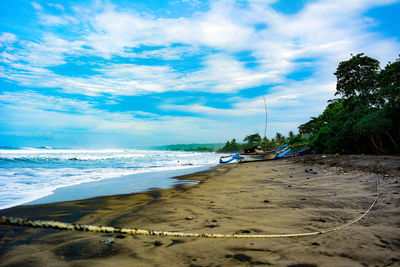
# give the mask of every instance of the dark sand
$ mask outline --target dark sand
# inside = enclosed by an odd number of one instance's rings
[[[129,236],[82,232],[69,232],[54,230],[7,226],[0,226],[0,266],[180,266],[185,265],[198,266],[265,265],[288,266],[400,266],[400,176],[400,158],[381,156],[331,156],[312,155],[293,159],[253,163],[224,165],[218,166],[209,171],[181,177],[186,180],[191,179],[202,181],[195,186],[179,186],[175,188],[128,195],[121,195],[45,205],[22,206],[0,211],[0,215],[81,223],[157,230],[189,232],[271,234],[309,232],[333,228],[360,216],[374,200],[376,191],[376,178],[380,181],[378,202],[367,216],[357,223],[345,229],[327,234],[309,237],[272,239],[207,239],[140,236]],[[107,245],[104,241],[108,238],[113,238],[115,242]],[[184,219],[190,216],[192,220]]]

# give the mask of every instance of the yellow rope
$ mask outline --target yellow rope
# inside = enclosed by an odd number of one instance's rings
[[[379,182],[377,178],[376,183],[376,197],[366,212],[354,220],[335,228],[315,232],[287,234],[266,234],[254,235],[232,234],[195,233],[172,232],[164,231],[156,231],[131,228],[120,228],[101,226],[87,225],[75,224],[53,221],[29,220],[4,216],[0,217],[0,224],[9,225],[34,227],[37,228],[50,228],[62,230],[81,231],[95,232],[112,233],[131,235],[148,235],[155,236],[178,237],[214,238],[287,238],[311,236],[328,233],[340,230],[357,222],[368,214],[377,201],[379,193]]]

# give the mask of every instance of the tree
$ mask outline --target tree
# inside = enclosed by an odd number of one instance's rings
[[[335,73],[337,80],[336,93],[337,99],[329,100],[327,106],[322,114],[299,126],[299,136],[290,131],[286,139],[279,131],[270,142],[267,138],[261,139],[259,134],[248,135],[244,140],[253,145],[261,144],[264,149],[280,146],[286,143],[292,144],[302,141],[302,136],[307,135],[311,144],[311,149],[319,153],[373,153],[377,154],[384,153],[400,153],[400,58],[393,63],[389,62],[383,71],[379,67],[379,61],[359,53],[346,61],[340,62]],[[226,147],[230,149],[238,145],[234,139],[231,143],[227,142]]]
[[[308,122],[303,124],[298,127],[299,131],[300,134],[304,135],[306,134],[311,135],[315,135],[321,127],[319,118],[315,117],[311,117],[311,120]]]
[[[383,133],[385,133],[393,140],[389,133],[384,130],[390,128],[391,120],[385,116],[384,111],[380,110],[376,110],[370,112],[364,116],[354,125],[354,130],[358,133],[365,136],[370,140],[371,148],[376,154],[384,153],[384,147],[382,137]],[[397,145],[395,142],[394,144],[396,147]]]
[[[340,62],[335,74],[337,78],[337,90],[335,95],[339,95],[339,99],[328,100],[329,104],[321,115],[314,117],[308,122],[299,126],[299,133],[304,134],[309,134],[314,152],[333,153],[337,152],[366,153],[400,153],[400,59],[388,64],[383,70],[379,70],[379,61],[360,53],[349,60]]]
[[[291,140],[295,138],[295,135],[293,131],[289,131],[288,135],[288,139]]]
[[[244,138],[243,141],[247,143],[248,146],[257,146],[261,145],[262,141],[261,137],[259,133],[257,133],[255,134],[249,135]]]
[[[302,138],[301,134],[294,134],[294,132],[293,131],[289,131],[288,135],[287,140],[286,140],[289,145],[291,145],[301,142],[303,142],[303,138]]]
[[[242,145],[237,143],[236,140],[237,139],[232,139],[232,141],[231,142],[227,141],[223,148],[219,149],[218,152],[241,152],[241,151],[243,147]]]
[[[380,72],[380,90],[379,95],[381,107],[383,111],[384,115],[383,116],[388,120],[383,132],[387,137],[392,145],[399,151],[400,141],[400,74],[400,56],[394,63],[389,62],[385,68],[385,69]]]
[[[276,133],[275,138],[274,138],[276,142],[280,145],[282,145],[286,142],[285,138],[281,133],[277,132]]]
[[[366,104],[371,104],[372,97],[378,87],[378,79],[379,61],[375,59],[366,56],[362,53],[354,56],[349,60],[341,62],[334,74],[337,78],[336,95],[341,95],[345,99],[354,99],[357,95],[360,100]]]
[[[349,117],[350,113],[346,112],[344,106],[343,100],[332,100],[328,105],[324,111],[319,117],[314,120],[318,126],[317,130],[311,138],[311,140],[313,147],[317,152],[334,153],[344,150],[348,145],[348,144],[353,142],[351,133],[349,133],[349,127],[345,127],[346,123],[351,121]]]
[[[261,146],[264,150],[265,151],[271,150],[276,147],[275,146],[274,142],[269,140],[269,139],[265,137],[262,139],[262,143]]]
[[[385,69],[381,71],[380,76],[380,82],[381,90],[379,95],[382,99],[382,104],[381,102],[382,107],[399,108],[400,102],[400,57],[393,63],[389,62],[385,68]]]

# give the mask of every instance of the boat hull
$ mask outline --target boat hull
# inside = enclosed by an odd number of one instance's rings
[[[288,153],[282,156],[282,158],[287,158],[292,157],[301,156],[307,153],[307,149],[304,149],[299,151]]]
[[[276,155],[274,154],[263,154],[255,155],[241,154],[239,155],[243,158],[237,160],[241,163],[245,162],[262,161],[275,159],[276,157]]]
[[[291,149],[287,147],[283,148],[279,148],[275,154],[238,154],[227,156],[221,157],[219,163],[227,163],[231,162],[235,160],[240,163],[250,162],[261,161],[265,161],[277,159],[282,158],[287,158],[304,155],[307,151],[307,149],[300,150],[300,151],[291,152],[290,153]]]

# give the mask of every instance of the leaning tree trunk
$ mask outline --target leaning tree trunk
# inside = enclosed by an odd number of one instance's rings
[[[383,154],[384,152],[384,148],[383,147],[381,135],[378,133],[377,135],[376,133],[377,139],[379,142],[379,149]]]
[[[400,150],[399,146],[398,146],[392,137],[387,131],[383,131],[389,138],[396,148],[398,152]]]
[[[373,151],[377,154],[381,154],[380,153],[379,149],[375,141],[374,140],[373,136],[371,133],[369,136],[371,142],[373,146],[375,151]]]

